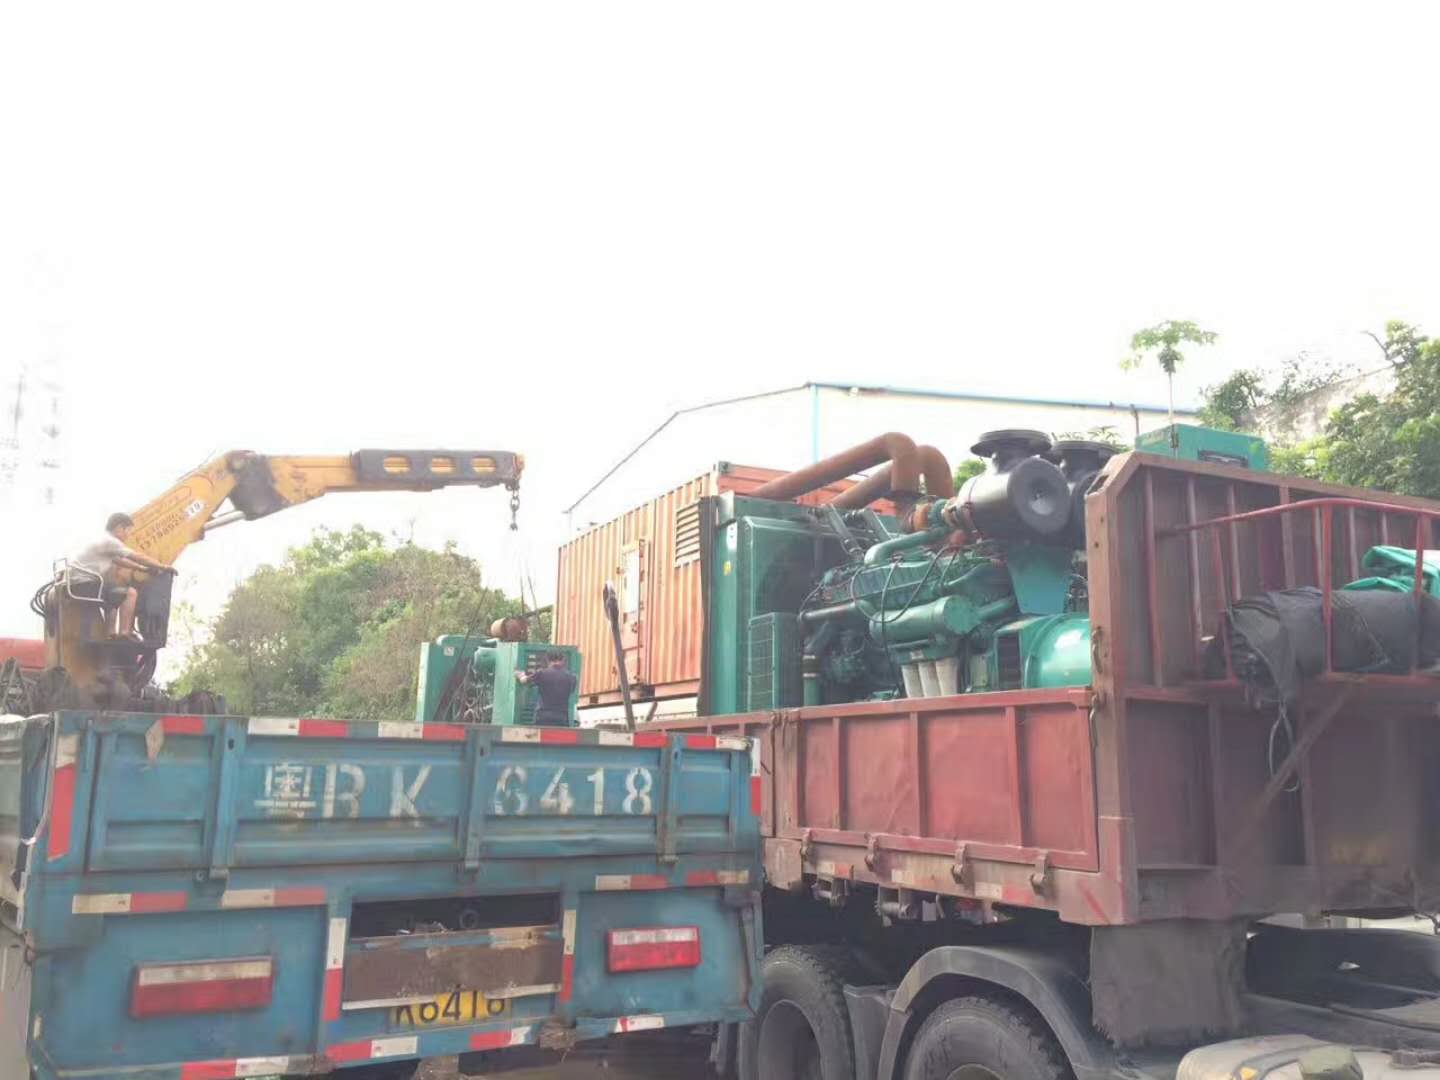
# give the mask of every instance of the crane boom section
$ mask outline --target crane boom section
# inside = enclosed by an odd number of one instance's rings
[[[131,548],[169,566],[184,549],[201,538],[228,499],[237,518],[252,520],[335,491],[425,491],[454,485],[518,487],[524,458],[508,451],[408,450],[375,449],[334,456],[268,456],[241,450],[224,453],[182,477],[174,486],[133,513],[134,527],[127,541]]]

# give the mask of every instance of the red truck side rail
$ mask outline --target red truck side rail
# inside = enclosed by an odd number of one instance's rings
[[[1276,712],[1248,705],[1235,678],[1206,679],[1203,653],[1230,602],[1262,591],[1314,584],[1332,610],[1331,591],[1360,576],[1360,557],[1377,543],[1436,548],[1436,503],[1230,468],[1129,453],[1112,460],[1086,504],[1093,671],[1092,687],[849,704],[673,722],[662,726],[752,735],[759,741],[766,870],[772,886],[845,890],[848,881],[976,903],[1051,909],[1070,922],[1103,925],[1182,917],[1220,918],[1283,911],[1409,909],[1440,893],[1440,732],[1435,723],[1440,681],[1428,675],[1327,674],[1307,682],[1289,717],[1297,736],[1284,761],[1273,761],[1269,739]]]

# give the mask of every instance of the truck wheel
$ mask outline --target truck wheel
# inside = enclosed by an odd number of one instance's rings
[[[742,1024],[739,1040],[739,1075],[742,1080],[854,1080],[855,1071],[852,1035],[842,987],[854,960],[846,948],[826,946],[786,946],[772,950],[762,962],[762,997],[755,1019]]]
[[[1072,1074],[1054,1037],[1043,1025],[1015,1007],[990,997],[970,996],[943,1003],[924,1021],[912,1044],[905,1067],[904,1080],[1067,1080]]]

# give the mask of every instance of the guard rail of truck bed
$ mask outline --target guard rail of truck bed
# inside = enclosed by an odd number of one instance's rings
[[[1436,549],[1440,503],[1132,452],[1110,460],[1086,501],[1087,581],[1092,631],[1092,683],[1082,688],[1011,691],[811,707],[659,723],[660,730],[749,735],[761,745],[763,826],[768,880],[781,888],[813,885],[834,896],[859,882],[899,894],[953,896],[958,902],[1051,909],[1070,922],[1103,926],[1179,917],[1222,918],[1286,911],[1433,910],[1440,898],[1440,730],[1435,723],[1440,681],[1428,674],[1358,674],[1331,670],[1305,682],[1289,716],[1297,737],[1289,753],[1272,762],[1273,708],[1250,705],[1235,679],[1206,677],[1204,655],[1229,603],[1268,590],[1316,586],[1329,613],[1334,590],[1358,577],[1365,550],[1384,543]]]

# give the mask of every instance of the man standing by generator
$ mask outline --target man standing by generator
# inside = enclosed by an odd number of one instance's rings
[[[533,722],[538,726],[568,726],[570,722],[570,701],[578,684],[576,676],[567,669],[565,656],[558,651],[547,654],[548,665],[532,672],[516,672],[517,682],[535,687],[540,697]]]

